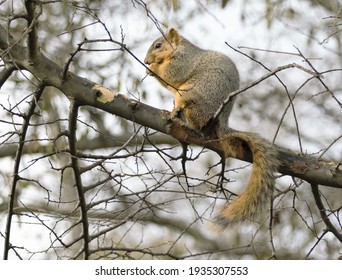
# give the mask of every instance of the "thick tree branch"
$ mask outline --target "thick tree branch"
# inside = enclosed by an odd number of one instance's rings
[[[25,0],[25,6],[27,11],[27,15],[26,17],[28,24],[28,32],[29,30],[27,44],[28,46],[29,56],[31,60],[35,60],[39,54],[38,39],[38,29],[37,31],[38,18],[41,14],[41,8],[40,6],[40,10],[37,14],[37,11],[36,13],[37,5],[36,1],[29,0]]]
[[[15,67],[9,65],[0,72],[0,90],[2,86],[7,80],[15,70]]]
[[[42,54],[34,61],[29,61],[25,54],[25,49],[19,45],[7,46],[7,31],[0,27],[0,47],[3,52],[3,58],[5,62],[16,65],[32,73],[37,80],[48,86],[56,87],[72,100],[76,100],[81,106],[89,105],[142,125],[172,136],[181,141],[188,143],[202,146],[217,152],[221,152],[217,144],[216,146],[214,139],[209,139],[194,131],[189,130],[180,122],[176,120],[170,120],[169,113],[125,97],[120,94],[112,92],[84,78],[68,73],[66,79],[62,78],[63,68],[58,65],[46,57]],[[318,160],[314,157],[310,156],[300,156],[290,151],[283,149],[274,147],[278,152],[279,160],[281,164],[279,171],[283,174],[297,177],[307,181],[313,184],[318,184],[338,188],[342,188],[342,164],[323,160]],[[239,156],[238,159],[251,162],[252,158],[250,151],[240,143],[245,150],[244,154]]]

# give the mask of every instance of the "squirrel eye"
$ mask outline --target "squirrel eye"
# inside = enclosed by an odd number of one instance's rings
[[[163,43],[157,43],[155,46],[156,50],[157,49],[161,48],[162,44]]]

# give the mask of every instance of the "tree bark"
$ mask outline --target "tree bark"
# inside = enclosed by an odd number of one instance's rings
[[[28,71],[36,78],[39,83],[57,88],[66,95],[69,99],[74,100],[81,106],[92,106],[115,115],[172,136],[180,141],[188,143],[202,146],[217,152],[222,152],[218,148],[211,140],[213,140],[187,128],[178,120],[171,120],[169,116],[169,112],[161,110],[125,97],[124,95],[110,91],[86,79],[68,72],[65,78],[63,74],[65,69],[54,62],[41,53],[37,54],[35,60],[29,59],[28,51],[17,42],[8,39],[9,35],[5,29],[0,28],[0,41],[1,57],[10,69],[14,65],[19,69],[23,69]],[[312,184],[324,185],[336,188],[342,188],[342,167],[341,163],[318,159],[312,156],[304,156],[298,155],[291,151],[277,147],[273,147],[277,150],[280,163],[279,172],[283,174],[298,177]],[[250,151],[241,143],[245,151],[244,155],[237,159],[252,162],[252,156]]]

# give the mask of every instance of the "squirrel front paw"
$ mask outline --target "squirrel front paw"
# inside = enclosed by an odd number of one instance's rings
[[[185,120],[183,112],[183,108],[176,107],[171,111],[170,115],[171,119],[182,119],[184,122]]]
[[[156,76],[157,72],[158,74],[159,65],[156,63],[152,63],[147,65],[149,66],[146,68],[146,74],[148,74],[150,76]]]

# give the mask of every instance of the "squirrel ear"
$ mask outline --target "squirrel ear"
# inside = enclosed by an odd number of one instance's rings
[[[177,30],[173,28],[170,28],[166,35],[167,39],[172,43],[176,43],[174,44],[178,45],[181,37]]]

